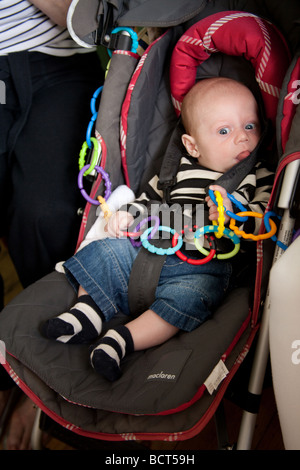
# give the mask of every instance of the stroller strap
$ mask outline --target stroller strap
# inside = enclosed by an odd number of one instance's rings
[[[157,256],[156,254],[150,252],[142,246],[133,265],[128,285],[128,299],[130,312],[135,317],[147,310],[155,298],[155,292],[166,256],[164,255]]]

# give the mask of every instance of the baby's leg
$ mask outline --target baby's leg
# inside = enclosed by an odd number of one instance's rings
[[[176,334],[180,330],[164,320],[151,310],[148,310],[141,315],[124,326],[109,330],[93,349],[91,353],[91,361],[93,366],[97,372],[106,378],[111,381],[118,379],[121,375],[120,363],[126,354],[131,352],[145,349],[162,344]]]
[[[89,342],[97,338],[101,332],[104,319],[103,314],[93,300],[80,285],[78,293],[78,299],[76,304],[68,311],[48,320],[43,326],[43,332],[46,337],[65,343],[76,343],[76,344]]]
[[[148,310],[127,324],[126,326],[130,332],[134,343],[134,350],[137,351],[150,348],[161,344],[165,342],[176,334],[180,330],[167,322],[154,312],[152,310]]]

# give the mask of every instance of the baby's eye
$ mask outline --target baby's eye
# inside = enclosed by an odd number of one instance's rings
[[[218,133],[221,135],[226,135],[230,132],[229,128],[225,127],[220,129],[219,129]]]
[[[252,130],[256,128],[256,125],[254,123],[250,123],[246,125],[245,128],[247,130]]]

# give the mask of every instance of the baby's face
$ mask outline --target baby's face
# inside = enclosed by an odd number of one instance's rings
[[[194,152],[193,156],[198,159],[199,164],[214,171],[225,172],[242,160],[249,156],[256,146],[260,137],[260,127],[257,106],[257,104],[252,94],[247,90],[238,90],[237,93],[231,93],[220,96],[216,95],[214,99],[206,100],[208,101],[205,107],[201,109],[201,115],[197,108],[194,112],[196,121],[193,122],[200,124],[194,126],[193,136],[194,142]]]

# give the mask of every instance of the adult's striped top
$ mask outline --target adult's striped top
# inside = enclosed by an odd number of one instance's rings
[[[0,55],[6,55],[10,53],[24,51],[35,51],[57,56],[67,56],[72,55],[78,52],[90,52],[91,50],[79,46],[71,37],[67,29],[56,24],[40,10],[29,1],[25,0],[0,0]]]

